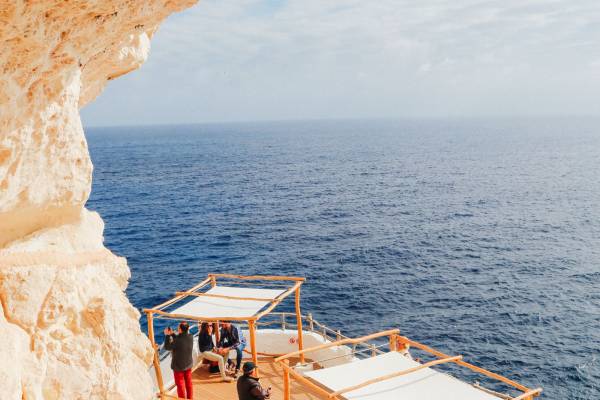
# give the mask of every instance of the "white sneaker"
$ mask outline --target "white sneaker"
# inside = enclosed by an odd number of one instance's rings
[[[226,376],[222,378],[222,381],[225,382],[232,382],[234,379],[232,377]]]

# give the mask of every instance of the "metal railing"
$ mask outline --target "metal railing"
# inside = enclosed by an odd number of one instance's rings
[[[314,319],[311,313],[301,316],[303,323],[303,330],[316,333],[322,336],[325,341],[337,341],[350,338],[345,335],[339,330],[335,330]],[[279,326],[282,330],[291,329],[297,329],[296,314],[289,312],[274,312],[262,318],[264,319],[257,322],[257,328],[262,327]],[[352,353],[360,354],[364,353],[367,348],[370,352],[371,356],[386,353],[378,347],[381,347],[374,344],[364,343],[360,343],[352,345]],[[364,350],[357,350],[357,347],[362,347]],[[270,321],[264,321],[270,318],[273,319]]]
[[[278,327],[282,330],[297,330],[296,314],[291,312],[272,312],[265,316],[260,320],[256,322],[256,328]],[[314,319],[311,313],[301,316],[303,323],[303,330],[316,333],[322,336],[325,341],[337,341],[350,338],[342,333],[341,330],[335,330]],[[385,353],[380,347],[374,344],[364,343],[352,344],[352,354],[362,355],[368,353],[372,356]],[[169,352],[160,347],[159,357],[161,361],[168,356]],[[195,323],[190,325],[190,332],[197,336],[197,326]],[[236,321],[236,325],[246,326],[248,324],[241,321]],[[356,348],[361,347],[361,349]]]

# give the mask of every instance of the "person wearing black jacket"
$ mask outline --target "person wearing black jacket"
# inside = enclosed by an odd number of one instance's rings
[[[259,379],[256,375],[256,367],[254,363],[250,361],[244,363],[243,370],[244,374],[237,380],[237,391],[239,400],[262,400],[269,399],[271,394],[271,388],[264,390],[260,384]]]
[[[236,361],[235,373],[236,377],[239,372],[240,367],[244,349],[246,345],[244,337],[239,334],[237,327],[232,324],[228,321],[224,321],[221,323],[222,327],[220,330],[220,337],[218,345],[220,347],[227,351],[230,349],[236,350]]]
[[[203,322],[200,327],[200,330],[198,338],[199,349],[202,358],[212,361],[217,361],[219,366],[220,373],[223,381],[230,382],[234,380],[226,374],[225,366],[227,363],[229,350],[225,350],[215,347],[214,344],[212,334],[212,327],[210,323]]]
[[[193,387],[191,377],[191,371],[193,364],[192,352],[193,350],[193,336],[189,332],[189,325],[185,322],[181,322],[178,327],[178,335],[168,326],[164,331],[165,336],[164,349],[171,351],[171,367],[174,374],[174,378],[177,388],[178,397],[185,399],[193,399]]]

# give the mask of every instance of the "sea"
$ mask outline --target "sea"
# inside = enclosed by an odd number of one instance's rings
[[[308,278],[302,289],[302,309],[317,320],[354,337],[389,328],[399,328],[404,335],[533,387],[544,387],[542,399],[567,400],[600,399],[600,118],[528,118],[295,121],[97,128],[85,129],[94,167],[93,191],[86,207],[99,212],[105,222],[105,245],[114,252],[127,258],[132,273],[127,295],[136,308],[151,307],[192,286],[210,273],[302,275]],[[516,394],[463,368],[445,367],[465,380],[477,380],[495,390]],[[293,311],[293,300],[279,309]]]

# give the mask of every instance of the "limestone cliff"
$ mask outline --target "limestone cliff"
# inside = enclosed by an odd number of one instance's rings
[[[103,223],[98,214],[86,210],[84,206],[91,190],[92,168],[78,110],[96,97],[108,81],[138,68],[148,55],[150,38],[160,23],[171,13],[193,5],[197,0],[0,0],[0,303],[0,399],[100,399],[148,399],[153,395],[147,368],[151,361],[151,348],[138,323],[139,314],[123,294],[130,276],[126,260],[111,253],[103,244]]]

